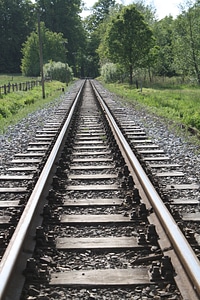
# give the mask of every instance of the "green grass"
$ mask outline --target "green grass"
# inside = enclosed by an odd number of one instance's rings
[[[2,95],[0,99],[0,134],[4,133],[7,129],[9,125],[15,124],[25,117],[30,113],[42,108],[48,103],[51,102],[59,96],[62,92],[62,88],[66,88],[66,84],[57,81],[45,82],[45,99],[43,99],[42,94],[42,87],[40,86],[35,87],[31,90],[27,91],[22,91],[12,92],[6,95]]]
[[[23,76],[20,74],[1,74],[0,77],[0,86],[3,86],[4,84],[8,85],[10,82],[10,84],[26,82],[27,81],[34,81],[38,79],[39,78],[33,77],[29,77]]]
[[[153,86],[150,88],[142,88],[142,92],[139,88],[138,91],[134,86],[130,87],[130,85],[124,84],[106,84],[105,86],[111,91],[122,97],[124,100],[133,105],[137,105],[138,103],[145,106],[152,112],[158,115],[174,121],[180,124],[180,123],[187,126],[193,127],[200,130],[200,87],[192,87],[180,85],[172,86],[166,86],[162,85],[159,89],[159,85]]]

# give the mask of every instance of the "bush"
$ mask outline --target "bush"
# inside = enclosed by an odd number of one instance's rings
[[[57,80],[66,83],[70,82],[73,78],[73,73],[71,68],[67,64],[59,62],[55,62],[51,61],[50,62],[44,65],[44,74],[45,78],[49,78],[53,80]]]
[[[119,80],[120,80],[121,71],[119,67],[117,67],[119,66],[113,63],[108,63],[104,64],[101,68],[101,70],[100,72],[102,77],[104,81],[104,82],[108,83],[115,82]]]

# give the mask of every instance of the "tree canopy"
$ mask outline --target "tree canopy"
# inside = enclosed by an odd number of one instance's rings
[[[34,28],[33,7],[33,3],[29,0],[0,0],[0,43],[1,47],[0,64],[0,72],[10,73],[13,72],[20,72],[20,62],[22,57],[21,52],[21,47],[26,38]]]
[[[44,23],[41,23],[41,36],[43,48],[43,60],[44,64],[48,63],[51,60],[57,62],[66,62],[66,55],[65,42],[66,42],[61,33],[57,33],[49,31],[45,26]],[[39,50],[39,46],[38,29],[37,31],[32,32],[24,44],[22,49],[23,57],[21,67],[22,73],[27,76],[40,76],[40,67]]]
[[[175,68],[178,70],[176,71],[180,73],[184,76],[190,75],[195,76],[198,83],[200,84],[200,41],[199,37],[200,19],[200,5],[199,1],[194,5],[188,7],[187,11],[183,10],[182,14],[178,16],[174,23],[174,33],[173,48]]]
[[[52,1],[46,0],[38,0],[37,4],[40,9],[41,15],[41,19],[45,24],[45,25],[50,31],[58,33],[62,33],[64,38],[67,40],[67,47],[68,51],[67,54],[67,58],[68,64],[74,66],[74,69],[78,61],[81,65],[81,57],[80,52],[84,52],[86,45],[85,43],[86,39],[82,21],[80,16],[81,8],[81,0],[50,0]]]
[[[159,48],[157,59],[155,66],[155,73],[162,76],[168,76],[170,77],[176,75],[175,68],[174,69],[174,64],[173,45],[172,47],[173,42],[173,38],[174,22],[172,16],[169,16],[155,23],[153,29],[154,35],[156,38],[156,43]]]
[[[133,70],[138,67],[142,67],[146,61],[145,57],[149,52],[153,44],[153,36],[152,32],[149,27],[144,21],[142,14],[137,10],[135,5],[131,5],[126,7],[125,7],[115,16],[114,16],[107,29],[105,43],[106,43],[108,56],[113,62],[122,64],[126,68],[129,70],[130,82],[132,85],[133,77]]]

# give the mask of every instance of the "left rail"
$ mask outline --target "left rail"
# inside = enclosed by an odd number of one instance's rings
[[[76,109],[82,93],[85,82],[83,81],[78,92],[65,122],[61,130],[53,148],[42,171],[38,180],[31,194],[26,206],[14,232],[9,244],[2,258],[0,265],[0,299],[12,299],[10,295],[13,291],[13,286],[16,286],[16,281],[21,282],[22,275],[27,259],[30,255],[31,249],[33,248],[32,235],[34,235],[34,228],[39,225],[39,222],[41,210],[44,205],[45,197],[48,191],[46,187],[49,181],[50,183],[55,163],[63,146],[63,140],[66,135],[68,129],[73,115]],[[15,295],[19,293],[22,287],[17,283],[18,291],[14,291]]]

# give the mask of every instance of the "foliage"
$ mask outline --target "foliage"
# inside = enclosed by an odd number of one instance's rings
[[[168,16],[154,24],[153,29],[154,35],[156,39],[156,43],[159,48],[159,50],[157,53],[157,59],[153,67],[155,75],[156,74],[162,76],[168,76],[170,77],[175,75],[176,73],[174,67],[174,62],[173,47],[172,48],[173,39],[174,21],[172,17],[173,16]]]
[[[96,1],[92,8],[92,14],[87,17],[87,27],[89,31],[90,32],[91,32],[95,31],[98,27],[100,25],[104,22],[108,15],[109,17],[111,10],[111,9],[115,7],[116,5],[116,1],[114,0],[99,0],[97,1]]]
[[[93,5],[92,10],[92,14],[89,15],[84,21],[85,30],[86,30],[88,38],[87,39],[87,45],[86,52],[87,60],[86,64],[87,76],[97,77],[99,74],[100,61],[99,52],[97,50],[100,44],[101,39],[106,29],[108,21],[114,9],[117,8],[116,1],[114,0],[99,0]]]
[[[37,28],[37,20],[39,15],[42,22],[42,30],[44,65],[50,60],[66,63],[71,66],[76,77],[95,77],[99,76],[100,67],[107,63],[118,63],[123,66],[125,74],[129,73],[130,83],[133,79],[131,75],[138,76],[138,81],[142,76],[152,78],[155,76],[177,76],[181,75],[183,80],[188,77],[200,84],[200,41],[199,37],[200,17],[200,0],[185,0],[182,5],[180,14],[175,18],[168,16],[160,20],[156,18],[155,8],[151,5],[147,5],[145,0],[135,0],[134,5],[126,6],[115,0],[96,0],[88,17],[83,21],[80,15],[83,0],[39,0],[35,1],[29,0],[0,0],[0,42],[1,46],[0,65],[0,73],[20,72],[20,62],[23,73],[33,76],[39,76],[39,52]],[[152,32],[156,40],[152,39]]]
[[[145,0],[136,0],[138,1],[134,1],[135,5],[137,9],[143,16],[145,21],[149,26],[153,26],[156,20],[156,11],[150,3],[149,5],[145,3]]]
[[[50,31],[58,33],[62,33],[64,38],[67,42],[66,44],[67,50],[66,57],[66,61],[69,65],[74,67],[73,69],[75,76],[78,69],[81,69],[81,65],[83,64],[83,54],[86,47],[86,37],[80,15],[81,9],[81,0],[64,0],[60,1],[56,0],[38,0],[37,3],[38,7],[40,7],[41,15],[41,20]],[[57,61],[62,61],[61,59]]]
[[[43,50],[43,60],[44,64],[50,60],[66,62],[65,61],[66,56],[65,41],[61,33],[57,33],[49,31],[45,26],[44,23],[41,23],[41,34]],[[30,76],[39,76],[40,72],[39,46],[38,33],[39,32],[35,31],[30,34],[27,40],[23,45],[22,51],[23,55],[21,67],[23,75]]]
[[[119,65],[111,63],[105,63],[101,68],[101,76],[102,78],[106,83],[115,82],[121,79],[120,77],[121,77],[122,70],[121,70]]]
[[[105,41],[105,46],[108,50],[108,55],[111,61],[115,63],[119,63],[123,65],[129,72],[130,80],[130,84],[132,84],[132,80],[133,72],[134,68],[145,66],[144,65],[146,61],[145,57],[153,46],[153,41],[152,32],[148,26],[144,21],[144,19],[140,12],[136,9],[135,5],[130,5],[125,7],[114,17],[107,28]]]
[[[99,58],[97,53],[96,52],[97,47],[98,49],[99,41],[99,36],[98,31],[97,31],[90,34],[90,37],[88,37],[86,51],[84,58],[83,70],[84,68],[83,76],[90,77],[97,77],[99,74]]]
[[[199,69],[200,61],[200,41],[199,37],[200,17],[200,4],[198,0],[193,6],[189,1],[189,7],[185,8],[175,21],[174,26],[175,27],[173,44],[174,52],[174,58],[175,62],[174,63],[175,67],[178,71],[178,72],[184,76],[189,75],[195,76],[199,85],[200,83],[200,67]]]
[[[50,62],[44,65],[44,76],[52,79],[53,80],[57,80],[65,83],[69,83],[72,79],[73,77],[73,73],[71,68],[66,64],[59,62],[50,61]]]
[[[20,72],[21,51],[22,43],[26,40],[27,35],[33,30],[35,21],[33,9],[33,5],[32,1],[28,0],[0,0],[0,43],[1,47],[0,64],[0,73],[5,73]]]

